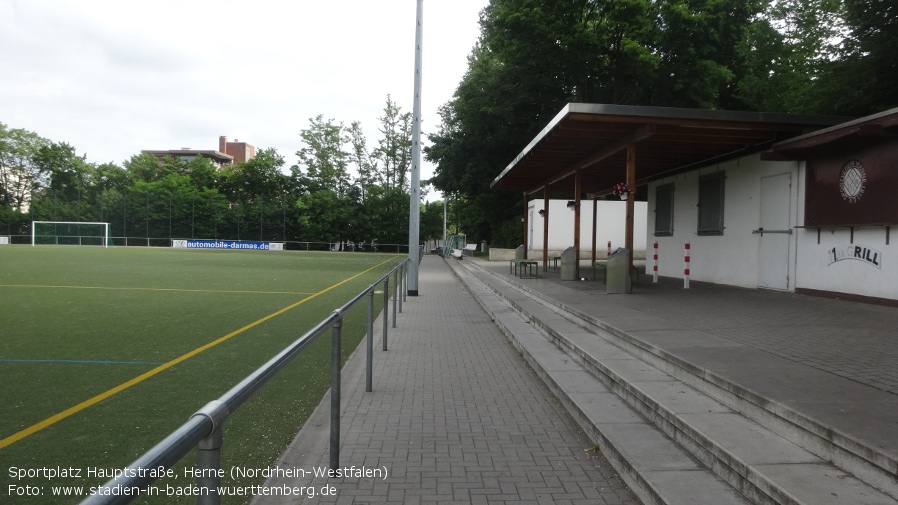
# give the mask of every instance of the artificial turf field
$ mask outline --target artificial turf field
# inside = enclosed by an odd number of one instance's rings
[[[123,468],[183,423],[195,411],[215,399],[404,259],[396,255],[351,253],[234,251],[58,246],[2,246],[0,254],[0,503],[77,503],[80,499],[52,496],[53,486],[92,486],[104,483],[106,478],[86,478],[88,468]],[[329,388],[330,337],[320,339],[229,418],[225,428],[222,466],[263,468],[273,463]],[[343,332],[344,361],[364,335],[367,304],[362,302],[346,316]],[[78,468],[82,478],[13,478],[9,469]],[[139,499],[137,503],[195,503],[196,497]],[[25,496],[9,485],[40,487],[42,496]],[[224,483],[237,485],[260,484],[261,480],[236,482],[226,478]],[[194,454],[182,459],[182,465],[195,465]],[[383,296],[375,296],[377,313]],[[180,477],[174,485],[191,484]]]

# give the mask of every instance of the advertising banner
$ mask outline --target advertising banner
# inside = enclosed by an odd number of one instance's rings
[[[199,240],[192,239],[188,240],[172,240],[172,248],[205,249],[253,250],[259,250],[272,251],[277,250],[284,251],[284,243],[268,242],[235,241],[219,240]]]

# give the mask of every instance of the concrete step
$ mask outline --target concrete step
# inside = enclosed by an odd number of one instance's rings
[[[702,464],[675,441],[618,396],[570,356],[555,345],[536,327],[514,310],[494,292],[466,272],[459,276],[494,321],[567,409],[642,502],[651,505],[748,505],[749,501]],[[453,269],[463,268],[460,262],[449,262]]]
[[[721,499],[764,504],[835,504],[850,503],[895,504],[897,500],[830,462],[825,455],[835,452],[814,435],[764,408],[765,402],[716,377],[709,380],[706,372],[659,355],[633,341],[603,327],[600,322],[559,305],[520,284],[483,269],[469,261],[460,275],[541,375],[618,469],[637,494],[647,503],[722,503]],[[862,470],[858,473],[876,474],[867,460],[858,464],[856,456],[841,458]],[[694,491],[686,498],[672,490],[678,486]],[[634,412],[644,422],[635,422]]]

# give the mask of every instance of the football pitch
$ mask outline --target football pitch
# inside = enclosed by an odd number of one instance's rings
[[[355,253],[238,251],[57,246],[0,246],[0,465],[0,503],[77,503],[81,499],[53,496],[54,487],[98,486],[108,479],[88,476],[88,469],[121,469],[188,419],[191,414],[223,393],[400,262],[404,256]],[[222,467],[265,468],[273,463],[329,388],[330,338],[321,338],[229,418],[225,426]],[[361,303],[348,313],[343,328],[344,361],[364,336],[367,304]],[[196,498],[160,497],[154,500],[139,499],[137,503],[194,503]],[[195,455],[189,454],[180,464],[195,466]],[[375,296],[375,312],[381,311],[382,296]],[[233,484],[260,484],[258,480]],[[28,494],[39,487],[41,495]]]

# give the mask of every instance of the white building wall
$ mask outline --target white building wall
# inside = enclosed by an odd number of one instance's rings
[[[651,271],[652,242],[659,243],[659,275],[682,278],[684,270],[685,242],[691,243],[690,279],[746,287],[758,287],[761,269],[769,267],[760,260],[761,235],[752,232],[760,227],[761,206],[761,178],[788,173],[791,179],[789,211],[790,224],[787,291],[803,289],[898,300],[898,239],[883,226],[855,227],[853,237],[850,227],[821,228],[818,241],[818,228],[804,228],[805,162],[783,162],[761,161],[758,154],[699,170],[655,181],[650,184],[646,235],[649,246],[647,271]],[[725,171],[724,234],[717,236],[701,236],[697,234],[699,176],[717,171]],[[668,183],[674,183],[674,230],[672,236],[655,237],[655,187]],[[839,261],[834,261],[833,249]]]
[[[596,241],[597,257],[605,257],[609,240],[613,250],[623,246],[625,241],[626,202],[599,200],[597,212]],[[574,244],[574,212],[567,208],[567,200],[549,200],[549,229],[548,242],[550,254],[557,254]],[[534,199],[528,203],[528,250],[542,252],[544,237],[544,217],[537,212],[544,207],[544,199]],[[593,205],[592,200],[582,200],[581,205],[581,223],[580,236],[581,258],[590,258],[592,249]],[[645,233],[647,210],[647,202],[635,202],[634,211],[634,258],[643,258],[646,250]]]
[[[760,235],[752,232],[760,227],[760,186],[762,177],[790,173],[792,183],[789,210],[790,227],[795,227],[798,205],[798,162],[765,162],[756,154],[650,183],[646,235],[649,246],[647,271],[651,271],[652,242],[659,243],[659,275],[682,278],[684,271],[685,242],[691,244],[690,279],[746,287],[757,287],[759,275]],[[721,171],[725,172],[724,217],[723,235],[701,235],[697,234],[698,220],[699,176]],[[654,236],[655,224],[655,187],[669,183],[674,183],[673,210],[673,236]],[[795,239],[790,238],[788,266],[789,290],[794,290],[795,268]]]
[[[846,227],[820,228],[818,244],[818,228],[801,228],[797,230],[797,276],[796,283],[799,288],[898,300],[898,246],[894,226],[888,233],[884,226],[867,226],[854,228],[853,239],[851,229]],[[804,205],[799,208],[799,223],[804,222]],[[799,190],[800,198],[804,201],[805,189],[803,183]],[[804,181],[805,164],[801,163],[801,181]],[[833,248],[841,259],[833,261]],[[856,258],[853,252],[858,252],[861,258]]]

